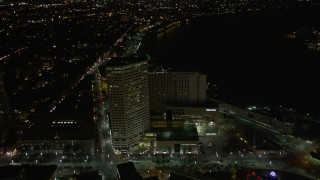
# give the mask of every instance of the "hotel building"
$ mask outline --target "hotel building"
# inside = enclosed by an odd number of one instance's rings
[[[145,59],[129,57],[118,57],[110,60],[106,66],[106,81],[108,85],[110,114],[110,124],[113,147],[118,150],[125,151],[137,145],[144,134],[150,127],[149,101],[148,80],[148,65]]]

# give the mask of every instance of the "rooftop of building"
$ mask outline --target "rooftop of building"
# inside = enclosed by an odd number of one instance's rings
[[[171,172],[168,180],[198,180],[195,178],[187,176],[184,174],[180,174],[175,172]]]
[[[55,165],[30,165],[24,164],[20,166],[4,166],[0,167],[0,179],[15,179],[19,174],[20,176],[22,172],[23,177],[25,177],[24,179],[28,180],[41,179],[51,179],[53,176],[57,168],[57,166]]]
[[[207,177],[200,174],[193,173],[181,171],[175,170],[177,171],[174,171],[170,172],[170,175],[168,180],[208,180],[213,179],[208,177]]]
[[[123,66],[136,63],[148,60],[144,57],[140,56],[136,57],[114,57],[109,61],[108,61],[106,65],[107,67],[110,66]]]
[[[138,172],[137,172],[133,162],[128,162],[124,163],[118,164],[117,165],[118,176],[120,180],[142,180],[142,178]]]
[[[72,179],[81,180],[102,180],[102,176],[100,175],[98,171],[90,171],[88,172],[81,172],[80,174],[74,175],[73,174]]]
[[[57,168],[57,165],[35,165],[23,164],[22,166],[24,169],[26,174],[27,180],[44,179],[52,179],[55,172]]]
[[[142,180],[159,180],[158,176],[152,176],[150,177],[145,178]]]
[[[54,113],[46,116],[43,121],[39,122],[38,124],[31,128],[26,131],[24,136],[24,140],[89,140],[94,138],[94,127],[93,116],[88,113],[82,112],[84,113],[78,112],[71,112],[67,113]]]
[[[181,128],[173,130],[169,130],[163,131],[158,133],[156,139],[158,141],[197,141],[199,140],[197,131],[195,127],[191,125],[185,125],[184,128]]]
[[[3,166],[1,167],[0,168],[0,179],[12,179],[18,176],[18,174],[20,174],[23,170],[22,166]]]

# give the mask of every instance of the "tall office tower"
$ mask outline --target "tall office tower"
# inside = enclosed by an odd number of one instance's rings
[[[152,112],[159,111],[164,111],[166,103],[180,103],[184,104],[191,103],[195,104],[196,103],[202,103],[206,101],[207,78],[205,74],[201,74],[194,72],[156,72],[149,74],[149,84],[150,104],[150,108]]]
[[[106,66],[106,73],[109,95],[110,119],[110,126],[113,144],[113,148],[120,150],[128,150],[132,147],[138,144],[141,138],[150,127],[149,101],[148,86],[148,65],[146,60],[140,58],[126,57],[118,57],[110,60]]]
[[[11,118],[10,113],[7,96],[6,95],[4,83],[2,77],[2,73],[0,70],[0,142],[4,142],[5,140],[5,138],[8,128]]]

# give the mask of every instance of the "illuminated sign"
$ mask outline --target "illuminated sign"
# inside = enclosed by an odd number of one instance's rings
[[[206,111],[216,111],[216,109],[206,109]]]
[[[269,175],[273,177],[276,177],[276,173],[273,171],[271,171]]]
[[[272,180],[276,180],[277,178],[277,176],[275,172],[273,171],[272,170],[269,174],[269,178],[268,179]]]

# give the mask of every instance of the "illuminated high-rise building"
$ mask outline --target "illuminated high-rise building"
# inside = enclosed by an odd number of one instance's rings
[[[150,127],[149,103],[148,86],[148,65],[146,60],[139,58],[120,57],[118,58],[114,58],[109,61],[106,68],[106,74],[109,96],[110,118],[110,124],[113,146],[116,149],[125,151],[138,144],[141,138]]]
[[[150,105],[151,111],[164,111],[166,104],[174,103],[187,104],[194,104],[205,103],[206,99],[207,78],[205,74],[201,74],[194,72],[155,72],[149,74],[149,83]]]
[[[0,70],[0,142],[4,142],[5,141],[5,137],[8,129],[9,123],[11,119],[9,107],[8,102],[8,98],[5,91],[5,86],[2,77],[2,73]]]

